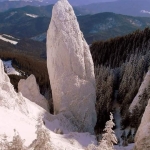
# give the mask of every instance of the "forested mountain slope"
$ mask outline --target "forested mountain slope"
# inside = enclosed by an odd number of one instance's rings
[[[108,13],[108,12],[91,15],[83,15],[85,10],[81,11],[77,9],[79,8],[74,8],[81,29],[87,42],[90,44],[95,41],[100,40],[106,40],[115,37],[125,35],[134,31],[138,29],[143,29],[146,27],[150,26],[150,18],[148,17],[136,17],[121,15],[120,14]],[[3,34],[7,34],[13,36],[17,38],[31,38],[35,40],[45,41],[46,37],[46,34],[50,20],[53,5],[49,5],[47,6],[43,6],[39,7],[29,6],[21,7],[23,8],[12,9],[8,11],[0,13],[0,33]]]
[[[123,37],[119,37],[105,42],[96,42],[91,45],[91,51],[95,64],[96,70],[96,74],[98,78],[97,84],[97,105],[99,112],[104,112],[104,114],[109,113],[113,109],[112,105],[116,91],[118,92],[117,100],[120,105],[120,112],[122,116],[122,128],[125,128],[129,126],[133,127],[137,129],[139,125],[150,95],[149,94],[149,88],[144,90],[145,91],[141,97],[140,107],[134,109],[131,115],[129,111],[129,107],[137,93],[139,89],[140,85],[141,85],[150,65],[150,29],[146,28],[145,30],[141,31],[137,31],[133,33]],[[100,114],[99,123],[100,124],[102,120],[105,120],[104,115]]]

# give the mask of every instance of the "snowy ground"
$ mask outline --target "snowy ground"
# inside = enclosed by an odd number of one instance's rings
[[[15,45],[19,42],[17,41],[8,39],[4,37],[2,36],[4,35],[0,35],[0,39],[4,41],[8,42]]]
[[[119,141],[120,139],[120,145],[119,147],[119,142],[117,146],[115,146],[115,149],[118,150],[132,150],[134,145],[135,144],[129,144],[128,146],[124,147],[122,145],[123,141],[121,137],[121,136],[123,132],[123,130],[121,130],[121,118],[122,120],[120,113],[120,106],[117,101],[117,99],[118,91],[116,90],[115,94],[115,98],[113,106],[114,112],[114,116],[116,128],[114,131],[115,131],[115,134],[118,139]],[[124,130],[126,134],[127,135],[130,129],[131,128],[127,128]],[[132,133],[134,133],[134,129],[131,129]]]
[[[14,130],[15,128],[20,135],[22,139],[25,139],[25,145],[28,146],[30,145],[32,141],[36,138],[36,134],[35,133],[36,129],[37,119],[40,113],[43,113],[43,109],[39,106],[32,102],[28,100],[26,100],[27,109],[28,107],[29,109],[29,113],[30,114],[26,115],[17,110],[11,110],[4,107],[0,107],[0,119],[2,123],[0,125],[0,136],[1,134],[5,134],[7,135],[9,140],[12,140],[12,136],[14,135]],[[58,125],[59,127],[59,121],[57,120],[51,121],[44,119],[46,126],[49,130],[49,131],[51,138],[52,146],[53,146],[55,150],[83,150],[87,145],[92,143],[92,142],[96,143],[95,136],[93,136],[88,133],[80,133],[74,132],[67,134],[60,135],[55,133],[54,130]],[[49,114],[49,118],[51,116],[53,116]]]
[[[16,75],[20,75],[20,73],[15,70],[16,69],[12,67],[12,60],[7,60],[9,61],[3,61],[6,71],[8,75],[12,74]]]
[[[133,150],[134,144],[129,144],[129,145],[125,147],[120,146],[116,145],[118,146],[114,146],[115,150]]]

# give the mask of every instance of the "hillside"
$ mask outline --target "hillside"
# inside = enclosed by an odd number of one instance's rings
[[[87,42],[90,44],[95,41],[100,40],[106,40],[115,37],[125,35],[134,31],[138,29],[143,29],[148,26],[150,26],[150,18],[142,17],[134,17],[122,15],[111,13],[101,13],[93,15],[82,15],[81,16],[82,12],[75,8],[75,10],[79,23],[81,30],[82,31]],[[2,34],[6,34],[11,35],[17,38],[31,38],[35,40],[44,41],[45,41],[46,36],[46,32],[49,24],[52,11],[52,5],[47,5],[49,6],[43,6],[39,7],[29,6],[24,7],[10,10],[2,13],[0,13],[0,33]],[[83,12],[84,14],[84,9]]]

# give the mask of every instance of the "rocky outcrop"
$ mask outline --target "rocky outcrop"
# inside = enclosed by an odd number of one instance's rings
[[[135,146],[134,150],[150,150],[150,99],[149,102],[147,106],[143,115],[141,123],[136,134],[135,139]]]
[[[40,106],[28,99],[23,96],[20,92],[18,93],[15,91],[13,86],[10,82],[8,75],[4,72],[4,67],[2,62],[0,59],[0,118],[2,123],[0,125],[0,135],[5,133],[8,134],[13,131],[14,130],[13,129],[17,129],[18,132],[19,130],[21,134],[26,134],[27,137],[25,138],[29,138],[29,133],[27,130],[27,133],[24,133],[25,129],[23,130],[22,131],[22,127],[24,127],[28,130],[28,126],[32,125],[35,126],[36,124],[36,120],[37,122],[40,115],[44,120],[48,120],[50,122],[58,122],[54,125],[50,127],[54,129],[57,128],[63,129],[63,132],[66,133],[77,130],[72,123],[67,117],[60,113],[61,114],[56,115],[52,115]],[[16,121],[16,124],[14,123],[10,125],[9,120],[13,120],[14,119],[19,121]],[[12,118],[8,120],[8,124],[6,121],[8,117],[12,117]],[[10,114],[10,116],[7,116],[6,112]],[[19,117],[21,116],[23,117],[20,121]],[[35,122],[35,124],[34,125],[30,122]],[[29,90],[27,85],[26,89]],[[7,124],[7,127],[5,127],[5,124]],[[32,85],[33,83],[33,82],[34,78],[32,81]],[[21,127],[20,125],[17,125],[21,123]],[[1,129],[6,128],[3,130]],[[12,129],[12,130],[11,132],[10,129]],[[24,82],[28,83],[25,81],[24,81]]]
[[[25,98],[21,95],[23,94],[17,93],[15,92],[14,88],[10,82],[10,80],[6,73],[4,71],[4,66],[1,60],[0,61],[0,106],[2,106],[11,110],[18,110],[25,114],[28,114],[28,112],[25,102]]]
[[[18,91],[22,93],[22,95],[33,102],[34,102],[46,110],[49,111],[49,106],[48,102],[43,95],[40,94],[40,90],[38,84],[37,85],[36,79],[34,75],[30,75],[25,81],[25,79],[21,79],[18,84]]]
[[[48,30],[47,37],[47,63],[50,80],[51,85],[54,104],[54,108],[55,114],[62,113],[66,114],[70,116],[71,114],[72,121],[74,125],[79,124],[79,131],[87,131],[93,133],[96,122],[96,118],[95,103],[96,99],[95,88],[95,82],[94,67],[92,58],[90,52],[89,47],[86,42],[80,29],[75,15],[73,9],[67,0],[59,0],[54,6],[53,8],[51,22]]]
[[[150,71],[148,71],[141,85],[137,94],[133,100],[129,108],[129,110],[132,114],[133,109],[137,106],[138,108],[140,104],[139,105],[140,101],[140,98],[141,100],[140,96],[143,95],[144,91],[149,88],[150,80]]]

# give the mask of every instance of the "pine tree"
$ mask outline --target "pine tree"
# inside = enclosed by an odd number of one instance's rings
[[[38,121],[38,123],[36,127],[37,128],[36,135],[37,133],[37,137],[33,144],[32,144],[34,148],[34,150],[52,150],[51,142],[50,140],[50,136],[47,129],[46,129],[44,125],[43,127],[43,122],[41,118],[39,118]]]
[[[24,146],[24,140],[22,140],[19,134],[20,133],[16,133],[18,132],[14,129],[14,134],[13,139],[10,145],[8,150],[25,150],[26,148]]]
[[[110,120],[106,122],[105,129],[104,128],[105,133],[102,135],[102,139],[99,145],[100,148],[101,146],[101,148],[105,146],[106,144],[107,146],[109,149],[109,150],[113,150],[114,148],[113,144],[117,144],[117,139],[115,135],[115,133],[112,129],[115,125],[113,121],[113,116],[111,112],[110,115]]]

